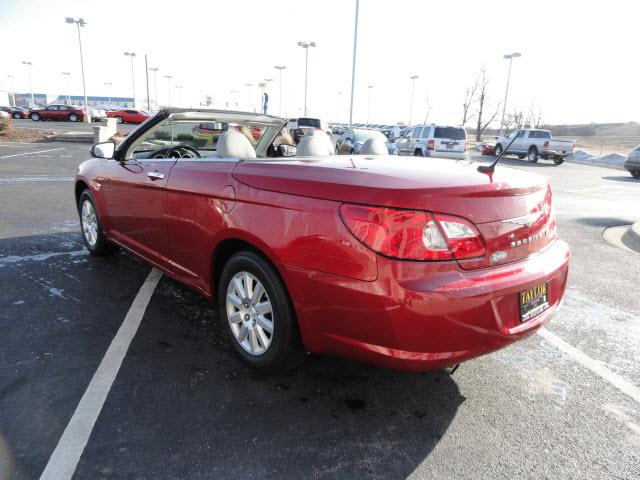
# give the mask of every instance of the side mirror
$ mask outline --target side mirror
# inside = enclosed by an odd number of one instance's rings
[[[283,144],[282,144],[278,146],[280,156],[285,157],[291,157],[296,155],[297,151],[297,147],[293,145]]]
[[[102,143],[94,144],[91,148],[90,152],[93,157],[98,158],[110,159],[113,158],[115,151],[115,146],[116,146],[114,142],[104,142]]]

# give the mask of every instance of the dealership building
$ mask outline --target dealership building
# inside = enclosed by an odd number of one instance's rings
[[[33,93],[35,103],[42,106],[50,104],[64,104],[78,106],[84,106],[84,96],[70,95],[50,95],[42,93]],[[88,96],[87,99],[89,107],[119,107],[134,108],[134,99],[131,97],[117,97],[95,96]],[[31,93],[15,93],[15,105],[20,106],[31,106]],[[143,102],[138,102],[138,105],[143,105]]]

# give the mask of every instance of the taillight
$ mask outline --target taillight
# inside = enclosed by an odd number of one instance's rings
[[[344,204],[340,208],[341,216],[345,224],[354,236],[372,250],[389,257],[407,260],[444,260],[469,258],[483,256],[485,252],[484,244],[475,227],[467,220],[457,217],[412,210],[401,210],[389,208]]]
[[[545,141],[543,147],[544,149],[548,149],[549,147],[549,141],[547,141],[549,140]]]
[[[435,143],[433,139],[429,139],[431,140],[428,140],[427,147],[428,150],[433,151],[435,147]]]
[[[468,148],[467,142],[465,141],[464,147],[464,151],[466,152]]]

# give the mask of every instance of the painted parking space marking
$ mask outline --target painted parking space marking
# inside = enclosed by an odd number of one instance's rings
[[[540,328],[537,333],[548,342],[563,352],[567,354],[583,366],[590,370],[605,380],[616,388],[630,397],[640,404],[640,389],[630,382],[608,368],[602,363],[588,356],[553,333],[545,328]]]
[[[77,465],[90,437],[91,433],[131,342],[135,335],[151,298],[162,275],[160,271],[152,269],[135,298],[123,322],[111,343],[80,401],[72,417],[64,431],[39,480],[70,480],[75,472]]]
[[[73,180],[73,177],[61,176],[36,176],[32,177],[24,177],[4,178],[0,178],[0,184],[22,184],[27,183],[50,182],[59,182],[61,181],[68,182]]]
[[[43,150],[39,150],[8,155],[2,156],[0,156],[0,159],[10,158],[19,156],[34,155],[41,154],[41,153],[57,151],[61,150],[65,150],[67,148],[62,147],[60,148],[49,149]]]

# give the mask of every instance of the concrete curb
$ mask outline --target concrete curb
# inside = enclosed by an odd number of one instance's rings
[[[632,225],[631,226],[626,233],[624,233],[621,240],[627,246],[637,252],[640,252],[640,222],[639,222]]]
[[[82,133],[78,134],[75,133],[71,134],[64,134],[55,136],[48,139],[48,141],[53,142],[68,142],[79,143],[94,144],[94,139],[93,134],[86,134]]]

